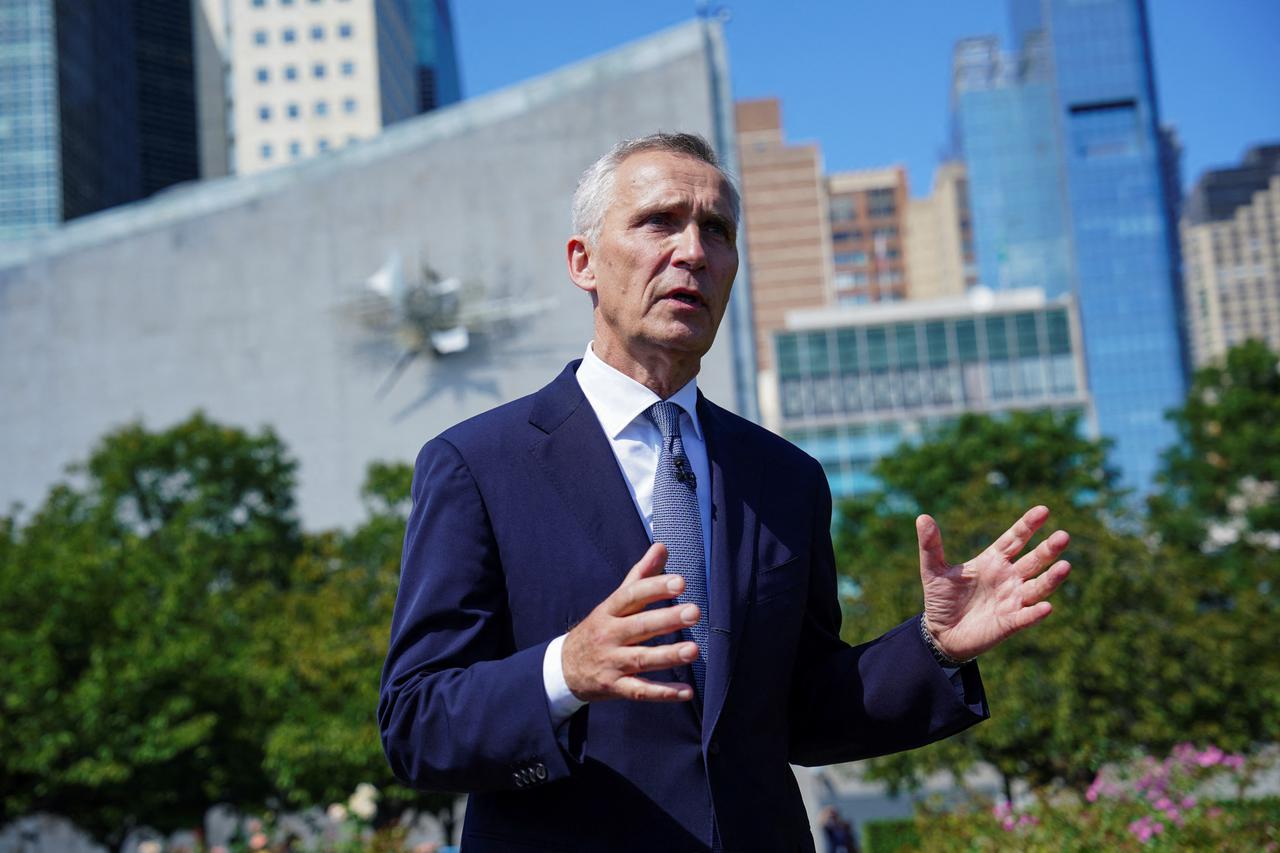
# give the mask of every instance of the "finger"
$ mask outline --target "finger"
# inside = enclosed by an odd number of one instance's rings
[[[1045,567],[1053,563],[1066,548],[1070,541],[1070,536],[1065,531],[1059,530],[1051,534],[1034,549],[1016,562],[1015,568],[1021,578],[1025,579],[1033,577]]]
[[[681,604],[668,607],[646,610],[626,617],[616,622],[615,634],[619,645],[626,646],[640,643],[657,636],[673,633],[696,623],[701,616],[699,606],[692,604]]]
[[[1066,561],[1059,561],[1042,574],[1025,584],[1023,588],[1023,606],[1031,605],[1047,598],[1054,592],[1070,572],[1070,564]]]
[[[1040,505],[1030,509],[992,545],[994,549],[1011,560],[1017,555],[1048,517],[1049,511],[1047,507]]]
[[[688,641],[659,646],[635,646],[619,649],[617,653],[622,659],[618,666],[619,670],[628,674],[668,669],[688,664],[695,660],[698,654],[698,647],[696,643]]]
[[[1047,601],[1041,601],[1035,604],[1024,607],[1015,613],[1011,618],[1010,622],[1011,634],[1025,629],[1043,620],[1052,612],[1052,605]]]
[[[626,606],[628,598],[628,587],[639,580],[662,573],[667,557],[666,546],[659,542],[654,542],[637,563],[634,564],[617,588],[601,605],[607,613],[616,614]]]
[[[685,583],[683,576],[663,574],[651,577],[643,577],[629,583],[625,583],[608,598],[608,612],[612,615],[622,617],[640,612],[651,603],[674,598],[684,591]]]
[[[916,518],[916,526],[918,541],[920,562],[922,571],[940,571],[946,566],[940,529],[935,520],[927,514],[922,514]]]
[[[687,684],[667,682],[656,682],[634,676],[624,676],[614,683],[613,688],[617,697],[638,701],[661,702],[677,702],[690,700],[693,696],[693,688]]]

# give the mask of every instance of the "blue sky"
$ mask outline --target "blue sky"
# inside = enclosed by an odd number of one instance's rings
[[[828,1],[738,0],[724,3],[732,15],[726,26],[735,98],[774,96],[782,99],[785,131],[789,140],[820,143],[828,172],[901,163],[908,166],[913,194],[924,195],[947,137],[949,64],[952,46],[959,37],[1006,33],[1005,0],[860,0]],[[1162,120],[1177,127],[1185,148],[1183,179],[1189,185],[1206,168],[1235,163],[1248,145],[1280,138],[1280,0],[1147,0]],[[600,53],[693,17],[694,0],[647,0],[643,4],[611,0],[452,0],[465,94],[482,94]]]

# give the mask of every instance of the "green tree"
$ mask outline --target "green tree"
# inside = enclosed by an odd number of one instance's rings
[[[260,634],[259,654],[267,661],[279,660],[267,698],[282,713],[265,742],[265,766],[274,785],[288,804],[300,806],[344,800],[358,781],[370,782],[380,789],[385,812],[398,814],[397,806],[442,807],[452,803],[452,798],[421,795],[399,786],[389,769],[381,747],[376,717],[380,669],[386,653],[391,616],[399,579],[399,563],[408,511],[412,467],[401,463],[375,463],[370,466],[362,492],[368,519],[349,533],[328,533],[315,537],[295,570],[298,583],[279,600],[280,614]]]
[[[1105,462],[1106,445],[1082,436],[1077,414],[1027,411],[997,419],[969,414],[936,430],[919,446],[904,446],[878,464],[879,491],[841,504],[837,527],[838,563],[856,591],[846,601],[846,628],[850,639],[872,635],[919,611],[921,604],[914,516],[927,511],[940,522],[948,560],[963,561],[980,552],[1028,507],[1043,502],[1054,512],[1041,536],[1061,527],[1073,535],[1066,555],[1076,570],[1054,597],[1055,615],[982,657],[981,667],[993,708],[993,719],[960,736],[925,749],[873,761],[872,772],[896,785],[913,785],[927,772],[945,768],[960,773],[978,759],[992,764],[1009,780],[1019,778],[1041,785],[1057,779],[1083,789],[1100,763],[1123,754],[1134,745],[1167,746],[1186,736],[1177,708],[1199,706],[1182,695],[1197,685],[1187,657],[1187,636],[1169,628],[1194,618],[1194,598],[1186,599],[1186,587],[1196,581],[1164,564],[1141,535]]]
[[[1222,361],[1197,371],[1185,405],[1169,414],[1181,440],[1165,454],[1156,492],[1149,501],[1151,529],[1166,559],[1201,579],[1195,599],[1196,619],[1187,632],[1206,671],[1196,698],[1205,711],[1199,725],[1208,737],[1233,749],[1244,749],[1252,742],[1273,740],[1280,724],[1280,510],[1280,356],[1256,340],[1232,348]]]
[[[198,824],[210,803],[257,803],[269,792],[258,754],[271,714],[258,704],[260,674],[246,653],[245,637],[260,616],[238,594],[246,584],[283,588],[302,542],[292,499],[294,464],[273,432],[254,435],[216,425],[199,414],[169,430],[151,435],[135,424],[104,437],[71,483],[59,484],[25,524],[6,519],[0,555],[0,686],[4,718],[0,733],[0,807],[7,818],[38,810],[66,815],[104,842],[115,843],[138,822],[169,830]]]

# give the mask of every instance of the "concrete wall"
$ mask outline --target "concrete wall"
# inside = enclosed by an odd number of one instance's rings
[[[272,424],[300,460],[300,504],[307,527],[347,524],[359,519],[358,486],[371,459],[411,460],[422,443],[454,422],[540,387],[583,350],[591,334],[589,301],[566,278],[564,255],[570,197],[580,171],[619,138],[668,128],[703,133],[723,148],[728,97],[714,81],[727,79],[717,25],[692,23],[522,85],[397,125],[375,140],[289,168],[182,189],[74,224],[44,240],[0,253],[0,505],[37,503],[69,462],[82,459],[104,431],[136,418],[152,429],[168,426],[202,408],[215,419],[251,428]],[[497,334],[479,337],[465,354],[414,360],[384,396],[378,393],[403,350],[396,337],[370,332],[353,311],[368,278],[398,251],[408,270],[425,261],[442,274],[478,282],[490,296],[552,301],[554,306]],[[731,311],[699,383],[713,399],[735,409]]]

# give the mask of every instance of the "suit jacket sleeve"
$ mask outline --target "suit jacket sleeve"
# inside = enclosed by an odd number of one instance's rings
[[[919,634],[919,617],[913,617],[877,639],[851,647],[839,638],[841,617],[836,587],[835,561],[830,531],[832,502],[829,487],[820,469],[817,475],[811,567],[806,608],[791,693],[791,762],[808,766],[850,761],[915,748],[951,735],[990,717],[976,663],[967,664],[949,678],[932,656]]]
[[[565,753],[560,749],[550,715],[542,678],[542,662],[547,642],[515,650],[506,587],[490,519],[481,493],[463,457],[451,442],[439,437],[423,447],[416,464],[412,490],[413,504],[407,525],[399,589],[392,622],[388,656],[384,666],[378,715],[384,749],[395,775],[416,788],[464,792],[509,789],[550,781],[570,773]]]

